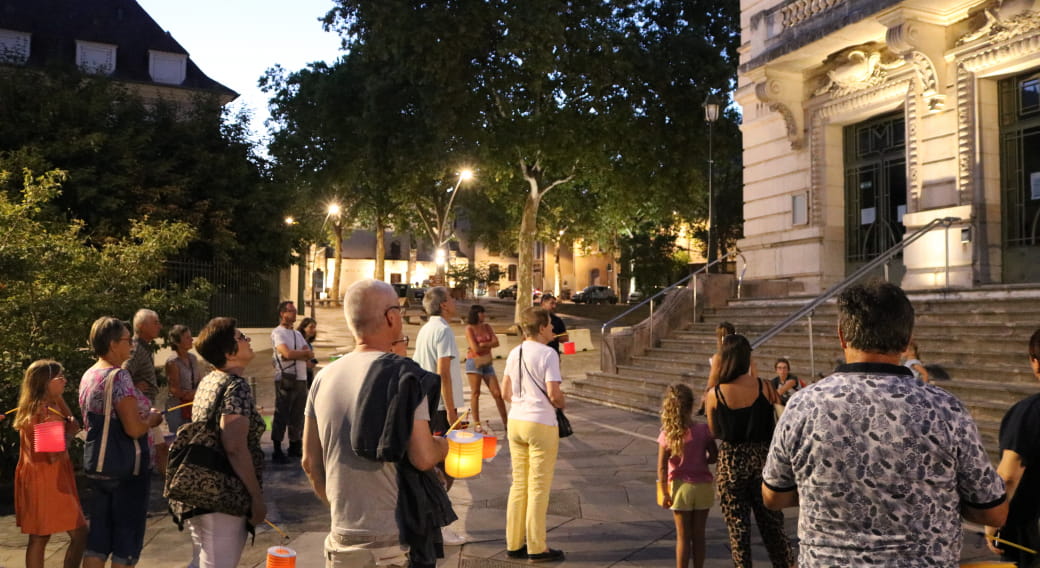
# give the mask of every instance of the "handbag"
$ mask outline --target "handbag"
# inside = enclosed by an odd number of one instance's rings
[[[118,416],[113,416],[113,384],[116,376],[121,369],[113,368],[105,378],[105,408],[104,415],[88,411],[87,416],[88,425],[84,451],[84,470],[87,475],[115,479],[123,479],[147,473],[147,465],[149,461],[149,449],[147,443],[142,443],[144,436],[140,438],[132,438],[126,432]]]
[[[490,352],[482,355],[476,355],[473,360],[474,360],[474,367],[480,368],[492,364],[493,360],[493,356]]]
[[[169,449],[169,462],[164,490],[164,496],[172,501],[178,501],[190,510],[179,517],[178,523],[192,516],[192,509],[199,509],[203,512],[219,512],[237,516],[248,516],[251,508],[251,498],[244,484],[234,471],[223,449],[220,439],[217,410],[233,382],[240,379],[230,376],[223,386],[206,419],[186,424],[179,429],[175,440]]]
[[[559,433],[559,438],[565,438],[570,436],[574,433],[570,422],[564,413],[563,409],[554,406],[548,396],[546,390],[541,387],[535,380],[536,387],[543,393],[549,403],[555,410]],[[523,369],[526,368],[522,355],[522,345],[519,354],[521,369],[521,380],[520,378],[521,390],[523,385]]]

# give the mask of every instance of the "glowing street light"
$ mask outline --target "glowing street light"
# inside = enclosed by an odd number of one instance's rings
[[[473,171],[467,168],[458,172],[458,179],[455,185],[449,191],[451,195],[447,204],[442,214],[439,214],[439,221],[435,244],[437,248],[436,254],[441,258],[435,259],[437,263],[437,277],[441,284],[446,284],[445,275],[445,266],[447,263],[447,255],[445,246],[450,236],[450,222],[453,204],[459,188],[464,181],[469,181],[473,180],[475,176]]]

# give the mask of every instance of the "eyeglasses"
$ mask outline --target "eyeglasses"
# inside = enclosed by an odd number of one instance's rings
[[[238,337],[237,335],[236,340],[241,341],[251,342],[251,339],[243,333],[239,332]]]
[[[398,310],[399,314],[402,307],[398,305],[394,305],[387,308],[384,312],[384,316],[387,316],[391,310]]]
[[[410,339],[407,335],[391,342],[391,345],[395,345],[401,343],[408,344],[410,340]]]
[[[59,380],[63,380],[67,381],[67,379],[63,372],[58,374],[50,380],[54,381]]]

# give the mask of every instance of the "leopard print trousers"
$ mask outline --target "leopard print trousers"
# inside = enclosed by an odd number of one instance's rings
[[[794,565],[795,557],[784,530],[784,518],[782,512],[768,510],[764,505],[761,491],[762,479],[761,473],[768,453],[769,443],[731,443],[720,440],[716,478],[717,487],[720,495],[720,506],[728,529],[732,559],[736,568],[752,567],[750,514],[753,510],[759,530],[774,568],[785,568]]]

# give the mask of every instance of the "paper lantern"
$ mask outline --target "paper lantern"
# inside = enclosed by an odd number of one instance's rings
[[[268,549],[267,554],[266,568],[295,568],[296,562],[296,552],[290,548],[282,546],[273,546]]]
[[[63,452],[66,450],[65,429],[65,421],[48,421],[46,422],[38,423],[34,426],[33,441],[34,452]]]
[[[561,345],[563,345],[563,354],[576,354],[576,346],[574,342],[565,342]]]
[[[482,457],[489,460],[495,457],[497,453],[497,437],[486,434],[483,437],[483,452]]]
[[[474,476],[480,473],[482,469],[484,444],[482,435],[478,433],[472,433],[464,431],[454,430],[448,434],[449,451],[445,461],[445,470],[448,475],[454,478],[465,478]]]

